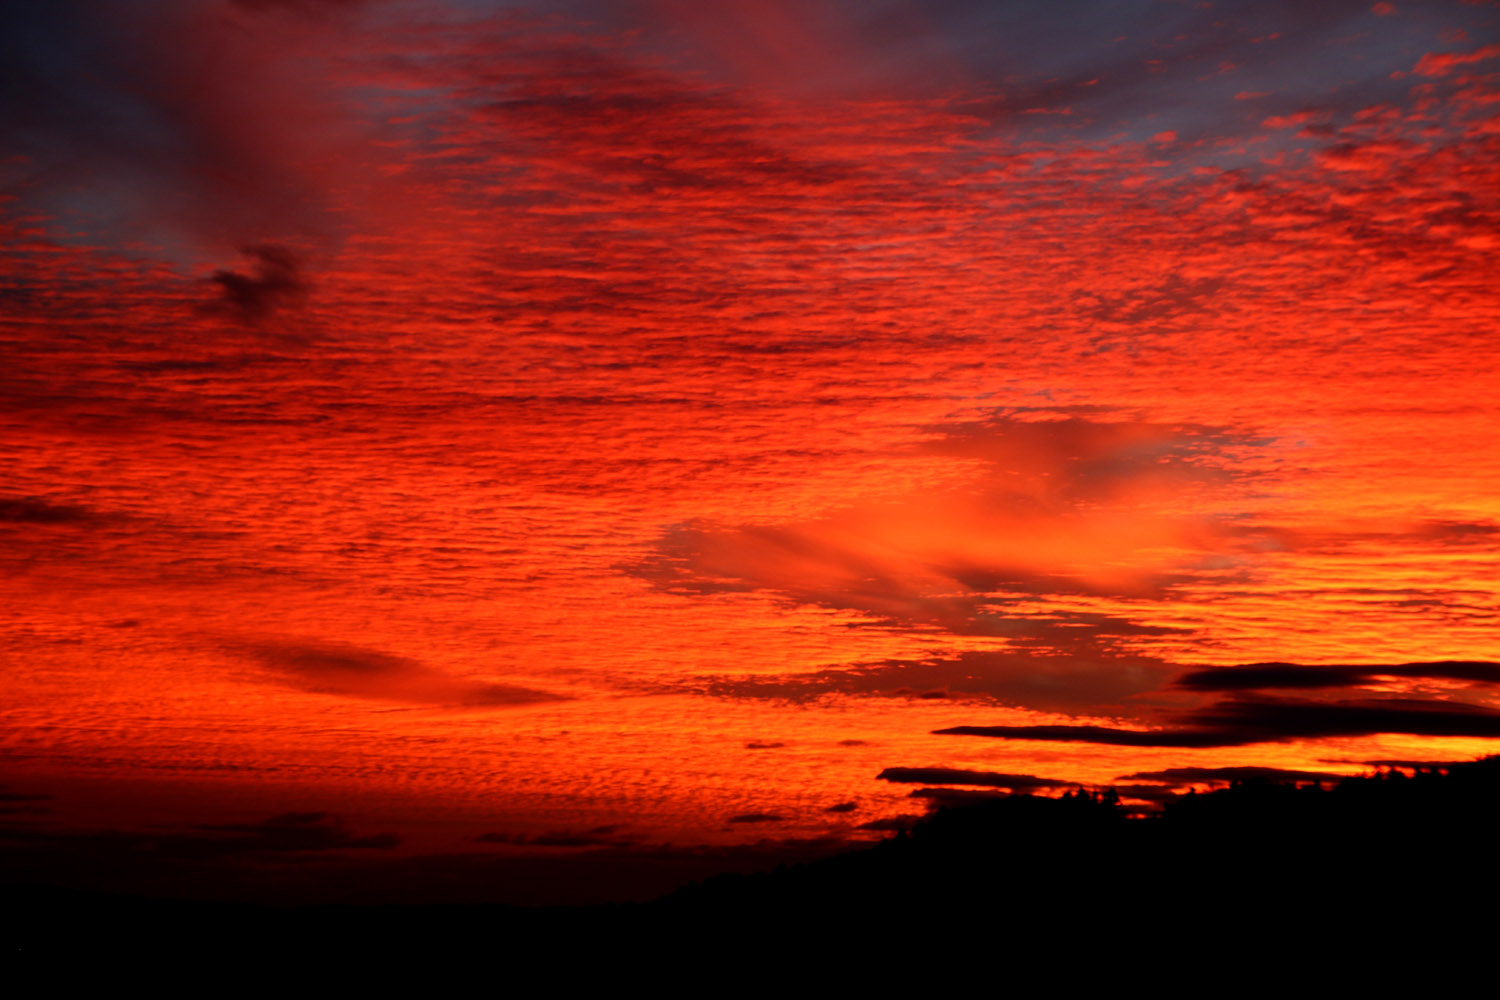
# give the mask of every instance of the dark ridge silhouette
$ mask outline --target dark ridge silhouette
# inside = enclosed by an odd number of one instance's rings
[[[1396,768],[1408,770],[1432,770],[1445,771],[1454,765],[1468,763],[1468,761],[1456,760],[1422,760],[1400,759],[1361,760],[1356,762],[1368,767],[1385,768]],[[1349,763],[1346,761],[1328,761],[1339,763]]]
[[[941,797],[942,807],[895,835],[871,848],[762,875],[718,877],[680,890],[656,905],[665,912],[775,916],[814,911],[830,921],[873,912],[932,920],[971,918],[1013,941],[1036,936],[1038,927],[1055,927],[1075,941],[1112,939],[1159,951],[1167,942],[1222,935],[1232,948],[1265,935],[1342,935],[1387,913],[1393,921],[1424,912],[1456,913],[1463,899],[1487,899],[1500,884],[1487,841],[1500,817],[1499,757],[1407,772],[1394,769],[1332,782],[1312,771],[1306,783],[1237,774],[1226,789],[1166,796],[1159,812],[1137,817],[1121,804],[1118,789],[1076,790],[1055,798],[989,793]]]
[[[35,887],[2,887],[11,913],[24,915],[7,942],[17,955],[64,957],[85,946],[127,951],[138,946],[201,956],[254,954],[259,962],[294,962],[303,957],[442,954],[486,963],[500,942],[509,955],[543,955],[562,947],[591,956],[680,956],[701,948],[759,961],[853,947],[920,964],[971,936],[986,942],[984,955],[1018,962],[1096,960],[1159,962],[1283,960],[1299,949],[1318,959],[1337,946],[1368,951],[1372,941],[1425,941],[1420,922],[1439,918],[1443,953],[1461,957],[1470,932],[1487,933],[1497,877],[1489,841],[1500,815],[1500,757],[1430,768],[1390,769],[1338,781],[1286,782],[1251,775],[1216,791],[1176,795],[1149,817],[1131,816],[1115,789],[1071,791],[1056,797],[988,792],[947,802],[928,815],[877,820],[864,827],[898,831],[874,845],[756,875],[720,875],[684,887],[653,903],[568,908],[467,905],[296,907],[150,900]]]

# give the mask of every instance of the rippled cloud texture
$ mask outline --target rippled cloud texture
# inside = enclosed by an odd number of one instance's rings
[[[515,4],[474,0],[73,0],[5,6],[0,46],[0,404],[4,763],[8,793],[30,804],[3,828],[17,844],[148,839],[206,840],[223,857],[273,865],[303,844],[329,856],[658,850],[654,845],[819,844],[899,826],[911,801],[1115,782],[1144,804],[1213,775],[1351,773],[1371,759],[1459,759],[1495,748],[1500,466],[1494,459],[1500,314],[1500,10],[1492,3],[723,3]]]

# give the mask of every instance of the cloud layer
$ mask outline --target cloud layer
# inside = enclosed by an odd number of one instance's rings
[[[771,3],[500,5],[453,0],[171,0],[149,4],[73,0],[14,6],[0,45],[0,294],[0,657],[0,752],[25,794],[56,794],[69,828],[222,825],[223,803],[254,799],[266,817],[361,802],[435,850],[529,851],[619,825],[651,844],[857,837],[906,821],[917,786],[876,776],[904,766],[1090,785],[1183,767],[1321,770],[1321,760],[1435,760],[1478,755],[1494,737],[1500,473],[1494,463],[1500,136],[1496,8],[1474,4],[1248,3],[1140,5]],[[152,787],[134,806],[109,790]]]

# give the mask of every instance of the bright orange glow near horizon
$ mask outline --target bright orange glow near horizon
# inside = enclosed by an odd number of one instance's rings
[[[1465,760],[1500,748],[1500,460],[1500,14],[1489,4],[1333,4],[1306,16],[1250,4],[1157,4],[1088,30],[1041,6],[1015,24],[973,8],[953,24],[898,3],[878,25],[853,4],[729,4],[715,14],[666,3],[517,11],[486,3],[181,0],[140,8],[82,0],[18,17],[6,71],[0,265],[0,653],[0,752],[9,836],[150,828],[226,832],[268,818],[336,814],[350,825],[319,846],[394,856],[869,839],[937,798],[930,784],[1054,791],[1078,783],[1171,793],[1170,769],[1261,767],[1345,775],[1378,760]],[[986,772],[988,779],[907,783],[888,767]],[[1235,673],[1274,662],[1303,672]]]

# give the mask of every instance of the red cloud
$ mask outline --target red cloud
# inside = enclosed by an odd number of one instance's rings
[[[1412,70],[1419,75],[1433,77],[1444,76],[1457,67],[1500,57],[1500,42],[1466,53],[1458,53],[1454,52],[1425,54]]]

